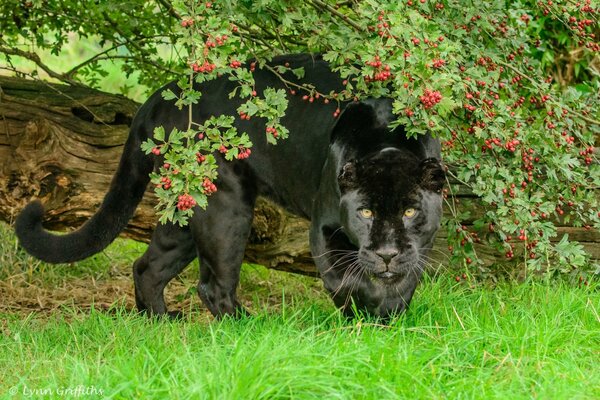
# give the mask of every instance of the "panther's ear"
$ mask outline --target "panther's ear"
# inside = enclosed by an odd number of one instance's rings
[[[338,176],[338,183],[341,192],[348,191],[356,186],[356,166],[354,161],[348,161],[342,168]]]
[[[420,166],[421,172],[421,179],[420,186],[425,189],[438,193],[442,192],[446,178],[445,172],[440,160],[433,158],[427,158],[421,162]]]

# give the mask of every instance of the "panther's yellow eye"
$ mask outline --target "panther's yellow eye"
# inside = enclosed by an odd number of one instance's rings
[[[368,209],[361,209],[360,212],[360,214],[363,218],[370,219],[373,217],[373,213],[372,210]]]
[[[416,213],[416,210],[413,208],[409,208],[405,210],[404,215],[405,216],[408,218],[412,218]]]

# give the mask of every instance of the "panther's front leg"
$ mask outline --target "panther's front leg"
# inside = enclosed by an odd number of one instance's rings
[[[323,226],[319,225],[319,219],[315,219],[311,228],[310,237],[311,251],[325,288],[329,293],[336,306],[347,316],[352,317],[356,308],[364,308],[366,299],[360,294],[369,292],[370,282],[358,260],[358,249],[350,242],[339,225]]]

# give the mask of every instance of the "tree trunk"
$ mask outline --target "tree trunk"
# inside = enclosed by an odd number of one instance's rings
[[[40,198],[46,206],[45,226],[52,230],[62,230],[79,226],[94,214],[108,188],[129,131],[129,125],[139,105],[121,96],[108,94],[86,88],[78,88],[12,78],[0,77],[0,219],[12,223],[21,208],[34,197]],[[251,239],[246,252],[246,261],[262,264],[271,268],[312,275],[317,274],[308,248],[308,222],[289,213],[264,199],[260,199],[256,209]],[[148,242],[156,221],[154,210],[155,199],[151,187],[122,235],[138,241]],[[582,241],[595,258],[600,258],[600,234],[568,226],[559,229],[570,234],[570,239]],[[446,235],[441,231],[436,241],[437,250],[432,256],[443,262],[447,257]],[[476,247],[479,256],[489,263],[497,261],[493,250],[481,245]],[[463,203],[473,199],[467,191],[462,191],[454,198]]]

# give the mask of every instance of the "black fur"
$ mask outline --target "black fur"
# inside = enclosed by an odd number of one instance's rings
[[[146,252],[134,265],[136,302],[140,310],[159,315],[168,312],[162,295],[166,284],[197,256],[201,260],[201,277],[198,286],[199,296],[215,316],[244,314],[236,296],[240,269],[252,219],[255,200],[258,195],[267,196],[296,214],[312,220],[310,236],[311,250],[322,277],[336,304],[350,315],[353,307],[384,318],[407,307],[420,277],[423,259],[439,226],[441,211],[441,189],[444,177],[440,162],[440,143],[428,135],[408,140],[401,130],[389,132],[386,125],[391,119],[389,99],[370,99],[363,103],[340,104],[344,110],[338,121],[332,116],[338,104],[302,101],[301,96],[288,95],[289,107],[283,122],[290,131],[290,138],[274,146],[266,144],[264,121],[256,117],[249,121],[235,120],[238,130],[249,134],[254,144],[252,155],[248,160],[227,162],[218,155],[219,170],[218,191],[211,196],[207,210],[196,209],[189,226],[159,225]],[[151,170],[161,164],[161,158],[143,154],[139,145],[161,124],[167,133],[174,127],[185,129],[188,117],[187,110],[179,110],[161,97],[160,89],[141,107],[132,124],[131,132],[110,189],[97,213],[77,231],[57,237],[42,228],[43,208],[39,202],[30,203],[17,218],[16,232],[22,246],[36,257],[52,263],[71,262],[85,258],[104,249],[126,225],[143,195]],[[201,122],[212,115],[235,115],[241,100],[227,98],[236,85],[225,77],[198,85],[203,95],[193,112],[194,121]],[[343,89],[341,80],[322,59],[304,55],[276,57],[272,65],[290,64],[291,68],[305,67],[305,77],[298,83],[311,82],[322,94]],[[281,81],[265,69],[254,72],[259,94],[267,87],[283,88]],[[368,221],[357,218],[357,210],[369,207],[375,216]],[[407,207],[419,208],[417,215],[409,221],[402,215]],[[166,86],[177,93],[179,89],[172,83]],[[292,74],[285,79],[298,81]]]

